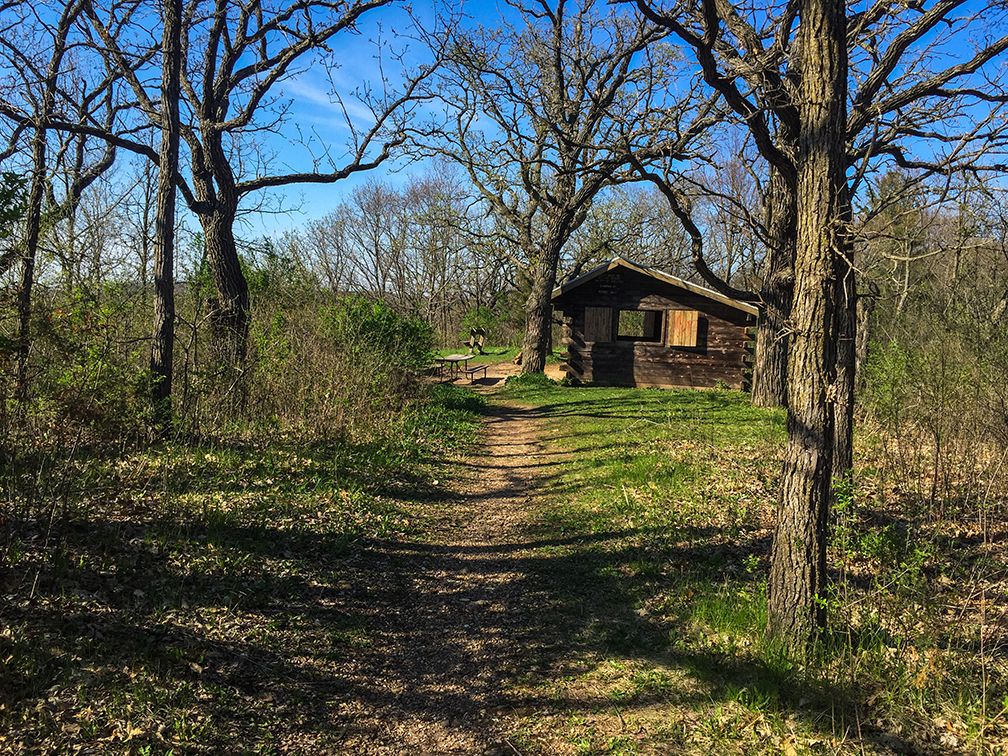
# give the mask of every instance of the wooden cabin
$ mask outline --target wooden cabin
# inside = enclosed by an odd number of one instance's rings
[[[736,389],[748,388],[748,362],[752,337],[748,329],[756,324],[757,308],[662,272],[617,258],[555,289],[552,295],[553,308],[564,315],[564,342],[567,347],[566,363],[563,367],[570,380],[601,385],[674,388],[679,387],[712,388],[722,385]]]

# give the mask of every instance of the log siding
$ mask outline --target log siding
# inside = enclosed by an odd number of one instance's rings
[[[755,324],[755,308],[725,298],[696,286],[618,258],[553,292],[553,306],[565,316],[564,341],[566,362],[564,368],[569,379],[579,382],[619,386],[677,388],[681,387],[712,388],[722,384],[735,389],[747,388],[751,340],[748,329]],[[635,340],[617,338],[614,325],[620,311],[642,310],[656,313],[644,319],[652,323],[661,317],[662,338]],[[607,308],[611,313],[609,329],[601,327]],[[586,333],[597,338],[588,340]]]

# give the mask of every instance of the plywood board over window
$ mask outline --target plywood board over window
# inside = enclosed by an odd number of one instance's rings
[[[666,319],[667,325],[665,344],[670,347],[693,347],[697,346],[698,310],[670,310]]]
[[[584,337],[586,342],[610,342],[614,340],[613,325],[613,308],[597,307],[585,307],[585,324]]]

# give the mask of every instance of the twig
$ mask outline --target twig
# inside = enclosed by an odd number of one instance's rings
[[[504,741],[514,752],[518,756],[523,756],[522,754],[510,740],[506,737],[504,737]]]
[[[642,418],[638,418],[629,426],[622,432],[627,433],[632,430],[636,426],[641,423],[651,424],[657,426],[662,426],[666,424],[661,423]]]
[[[626,731],[626,723],[623,716],[618,708],[614,702],[610,700],[610,704],[616,713],[618,717],[621,722],[622,730]]]

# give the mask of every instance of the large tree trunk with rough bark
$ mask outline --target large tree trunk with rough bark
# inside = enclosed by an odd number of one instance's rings
[[[233,232],[236,208],[219,201],[214,211],[200,217],[204,238],[208,263],[218,296],[211,306],[210,319],[216,355],[222,367],[240,370],[246,358],[249,324],[249,292],[247,282],[241,267]]]
[[[551,297],[555,284],[560,255],[563,244],[563,237],[559,229],[550,228],[550,232],[545,240],[532,274],[532,287],[525,306],[526,326],[522,355],[522,374],[544,373],[545,359],[550,347],[552,324],[552,312]]]
[[[162,78],[162,126],[158,183],[156,198],[154,241],[154,315],[150,366],[153,380],[151,397],[155,423],[163,429],[171,420],[171,405],[175,311],[174,302],[175,176],[179,153],[180,113],[179,109],[181,57],[180,47],[182,0],[165,0],[163,5]]]
[[[787,358],[789,343],[787,332],[793,296],[796,222],[795,193],[778,171],[772,170],[768,188],[767,209],[767,228],[771,242],[762,286],[760,291],[761,303],[757,332],[753,379],[752,399],[753,405],[765,407],[779,407],[787,405]]]
[[[800,122],[797,199],[798,227],[791,343],[789,356],[787,440],[768,583],[768,632],[801,654],[825,619],[826,550],[833,447],[833,413],[830,404],[836,365],[835,338],[836,257],[843,237],[841,226],[844,174],[846,78],[847,73],[845,4],[839,0],[808,0],[802,6],[798,38],[802,59],[799,111]]]

